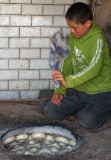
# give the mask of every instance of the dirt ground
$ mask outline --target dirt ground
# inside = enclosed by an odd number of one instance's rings
[[[43,157],[25,156],[15,155],[11,153],[4,148],[0,141],[0,160],[111,160],[111,117],[100,129],[99,127],[100,131],[90,130],[83,129],[83,128],[78,125],[75,115],[68,116],[63,119],[64,120],[58,121],[53,121],[48,119],[43,115],[39,112],[39,106],[43,103],[44,99],[38,99],[38,100],[26,102],[15,101],[11,102],[7,101],[6,102],[0,101],[0,136],[2,139],[2,135],[11,130],[18,128],[34,126],[46,125],[54,125],[61,126],[61,125],[66,128],[68,127],[73,133],[77,135],[78,139],[78,145],[77,149],[67,154],[61,156],[61,155],[57,156]],[[106,130],[105,127],[109,127]]]

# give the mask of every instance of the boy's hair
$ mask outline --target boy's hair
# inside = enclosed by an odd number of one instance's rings
[[[79,2],[72,4],[69,8],[66,13],[65,18],[69,19],[71,21],[75,21],[78,25],[78,23],[85,24],[85,23],[87,20],[91,20],[92,22],[93,18],[93,15],[91,10],[89,6],[86,4]]]

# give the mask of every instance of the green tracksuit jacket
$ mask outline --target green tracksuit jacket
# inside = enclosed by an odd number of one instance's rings
[[[110,59],[108,46],[106,41],[102,33],[102,30],[98,26],[93,23],[92,28],[87,35],[79,39],[75,38],[70,32],[70,47],[71,51],[69,56],[65,59],[63,64],[61,68],[61,72],[62,72],[65,78],[67,84],[67,88],[64,88],[62,85],[59,89],[55,89],[54,93],[59,93],[65,95],[66,95],[66,89],[69,88],[75,88],[76,90],[85,92],[90,94],[94,94],[104,92],[111,91],[111,63]]]

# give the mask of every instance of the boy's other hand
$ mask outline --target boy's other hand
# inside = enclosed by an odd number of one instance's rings
[[[51,99],[52,102],[56,105],[61,105],[61,100],[62,100],[64,96],[61,94],[57,93],[53,95]]]
[[[65,82],[64,75],[63,76],[62,72],[55,70],[52,72],[53,81],[56,82],[58,79],[63,87],[67,87],[66,80]]]

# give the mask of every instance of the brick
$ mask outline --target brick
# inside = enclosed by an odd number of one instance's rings
[[[19,50],[17,49],[0,49],[0,58],[19,58]]]
[[[0,69],[8,69],[8,60],[0,59]]]
[[[20,58],[23,59],[27,59],[36,58],[40,58],[40,49],[21,49],[20,52]]]
[[[32,16],[32,26],[52,26],[52,16]]]
[[[47,80],[36,80],[38,81],[34,80],[32,81],[30,81],[30,89],[48,89],[49,87],[49,81]]]
[[[19,92],[17,91],[0,91],[0,99],[19,99]]]
[[[53,80],[50,80],[50,89],[54,89],[54,84]]]
[[[31,16],[18,16],[14,15],[16,16],[11,16],[11,26],[31,26]]]
[[[32,4],[52,4],[53,2],[53,0],[32,0]]]
[[[19,79],[33,79],[31,80],[35,79],[39,79],[39,70],[21,70],[23,71],[19,71]]]
[[[8,48],[8,38],[0,38],[0,48]]]
[[[4,70],[0,71],[0,80],[11,80],[18,79],[18,71],[14,71],[12,70],[8,71],[10,70]]]
[[[22,81],[9,81],[9,90],[18,90],[29,89],[29,81],[25,80],[20,80]]]
[[[0,7],[0,14],[20,14],[21,12],[21,5],[19,4],[1,4]]]
[[[21,4],[26,3],[31,3],[31,0],[10,0],[10,3],[23,3]]]
[[[49,48],[50,46],[50,39],[48,38],[38,38],[34,39],[35,38],[31,39],[31,47],[34,48]]]
[[[61,27],[67,26],[67,24],[64,16],[54,16],[54,22],[53,26],[63,26]]]
[[[44,59],[41,59],[37,60],[30,60],[30,69],[49,69],[49,60]]]
[[[52,70],[40,70],[40,79],[52,79]]]
[[[41,58],[49,58],[50,50],[51,49],[41,49]]]
[[[27,5],[23,4],[22,7],[22,15],[42,15],[42,5]]]
[[[54,0],[54,4],[72,4],[73,2],[73,0]]]
[[[0,27],[0,37],[19,37],[19,28],[17,27]]]
[[[63,28],[65,27],[62,28],[62,33],[65,37],[70,35],[70,28],[68,27]]]
[[[46,5],[44,6],[43,15],[63,15],[64,13],[64,6],[60,5]]]
[[[20,30],[20,37],[40,37],[40,27],[21,27]]]
[[[0,18],[0,26],[9,26],[9,16],[5,15],[1,15]]]
[[[65,13],[66,13],[68,9],[70,6],[71,5],[65,5]]]
[[[40,94],[39,90],[34,91],[36,90],[32,90],[30,91],[20,91],[20,99],[34,99],[39,98],[39,94]]]
[[[80,2],[88,4],[90,3],[90,0],[75,0],[75,2]]]
[[[60,28],[58,27],[41,27],[41,37],[52,37],[56,32],[60,31]]]
[[[10,41],[10,47],[15,48],[24,48],[29,47],[29,39],[27,38],[11,38]]]
[[[8,81],[0,81],[0,90],[8,90]]]
[[[9,63],[9,69],[28,69],[29,67],[29,61],[27,60],[11,59],[13,60],[11,60],[10,58]]]
[[[0,3],[9,3],[9,0],[0,0]]]

